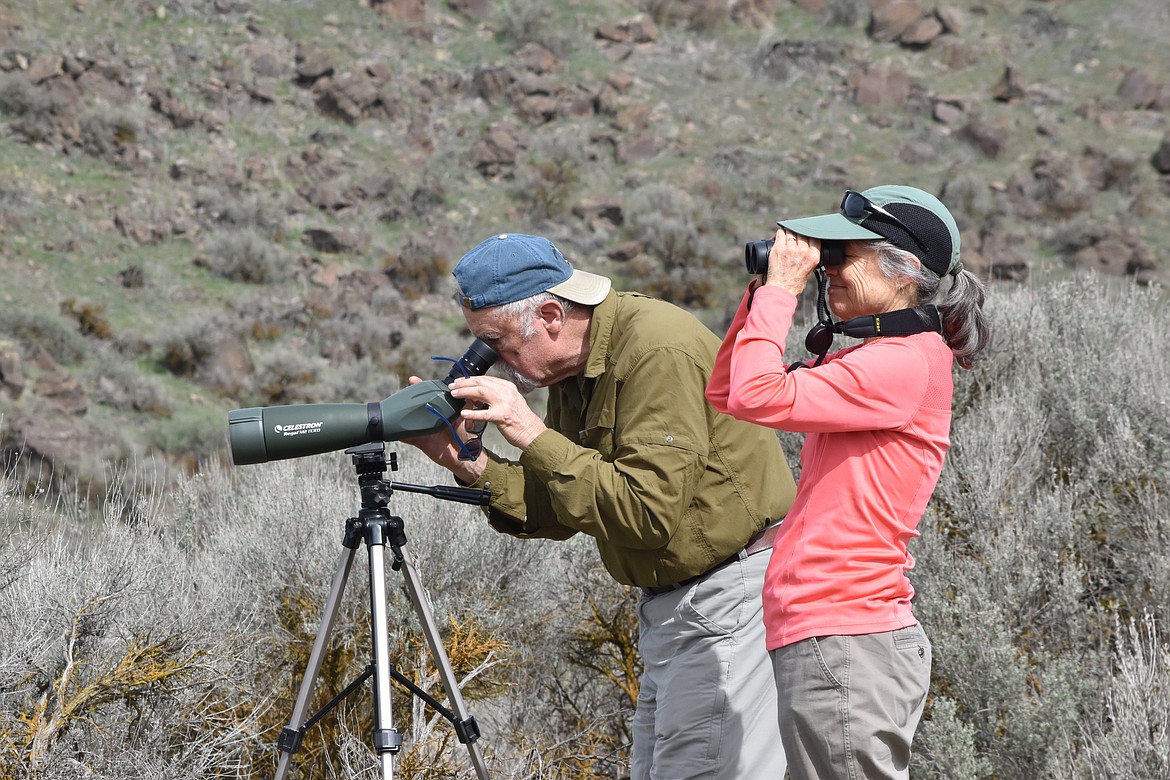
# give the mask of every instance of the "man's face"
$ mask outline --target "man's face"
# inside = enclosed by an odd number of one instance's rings
[[[494,350],[505,365],[496,368],[525,394],[539,387],[546,386],[562,379],[557,370],[558,361],[554,343],[549,339],[545,323],[538,314],[532,316],[531,321],[523,322],[516,318],[505,317],[497,307],[475,311],[464,309],[464,316],[472,333]]]

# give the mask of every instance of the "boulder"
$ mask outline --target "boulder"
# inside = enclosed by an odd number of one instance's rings
[[[975,120],[965,125],[957,131],[956,137],[972,146],[989,159],[997,159],[1002,152],[1009,139],[1007,131],[1003,128],[980,120]]]
[[[324,253],[354,253],[364,251],[369,245],[369,237],[357,231],[341,229],[309,228],[303,234],[302,241],[313,250]]]
[[[935,15],[929,15],[920,18],[909,26],[898,38],[899,43],[909,47],[922,48],[930,46],[945,31],[942,23]]]
[[[1151,163],[1158,173],[1164,175],[1170,175],[1170,131],[1163,138],[1161,143],[1151,159]]]
[[[980,278],[1022,283],[1028,280],[1030,273],[1030,266],[1027,260],[1019,254],[1017,248],[1025,243],[1024,236],[993,231],[981,236],[977,231],[964,231],[961,236],[964,268]]]
[[[15,420],[1,443],[5,462],[17,463],[17,476],[23,482],[40,490],[67,489],[71,473],[81,464],[99,462],[118,444],[111,442],[110,436],[75,418],[66,419],[58,416],[20,417]]]
[[[255,370],[253,362],[245,347],[237,341],[225,338],[214,346],[211,353],[200,367],[196,375],[196,381],[221,395],[235,397],[244,393],[249,389],[249,380],[253,377]]]
[[[481,20],[486,18],[490,13],[492,4],[491,0],[448,0],[447,6],[453,11],[473,20]]]
[[[334,67],[328,55],[319,51],[311,51],[299,46],[295,58],[296,65],[295,72],[295,83],[304,87],[310,87],[319,80],[333,75]]]
[[[39,56],[31,62],[26,73],[26,77],[32,84],[40,84],[50,79],[63,74],[63,65],[64,61],[61,55],[49,52]]]
[[[20,397],[26,384],[21,355],[15,344],[7,341],[0,341],[0,396],[15,400]]]
[[[584,198],[576,203],[571,210],[573,214],[592,223],[599,221],[609,222],[611,226],[621,226],[624,221],[624,212],[620,200],[614,196],[601,196]]]
[[[965,26],[965,18],[962,10],[953,6],[944,6],[936,9],[935,14],[941,23],[946,33],[953,35],[961,35]]]
[[[384,91],[380,78],[364,68],[351,68],[319,81],[314,87],[317,94],[316,104],[321,113],[354,125],[364,119],[393,119],[401,113],[398,101]]]
[[[1023,99],[1026,93],[1026,88],[1018,71],[1009,66],[1004,71],[996,85],[992,88],[991,95],[995,101],[1007,103],[1016,103]]]
[[[871,6],[871,18],[868,31],[871,38],[878,42],[892,42],[896,41],[927,14],[916,0],[874,0]]]
[[[472,86],[475,94],[491,106],[503,105],[507,100],[510,87],[516,80],[516,76],[511,69],[501,66],[488,66],[477,68],[472,77]]]
[[[87,402],[86,395],[77,377],[65,371],[58,370],[40,375],[34,382],[33,391],[36,395],[49,401],[56,409],[69,416],[81,416],[87,411]]]
[[[1162,91],[1162,87],[1149,72],[1140,69],[1132,68],[1126,71],[1118,90],[1118,96],[1127,107],[1135,109],[1152,108],[1158,101]]]
[[[658,27],[646,13],[631,19],[620,23],[600,25],[595,31],[595,38],[616,43],[626,43],[630,44],[651,43],[658,39]]]
[[[536,74],[546,74],[558,71],[562,68],[562,63],[551,51],[541,44],[534,42],[529,42],[520,47],[513,55],[513,59],[521,67]]]
[[[379,12],[387,16],[395,22],[421,22],[426,20],[426,0],[373,0],[370,5]]]
[[[514,126],[505,122],[497,122],[490,125],[483,135],[469,149],[469,163],[486,178],[510,177],[514,171],[516,160],[521,151],[528,147],[527,136]]]
[[[904,68],[873,64],[851,74],[849,81],[855,100],[859,105],[877,108],[898,108],[905,105],[909,98],[910,90],[909,78]]]
[[[1152,283],[1155,279],[1156,265],[1152,250],[1142,241],[1137,229],[1106,222],[1092,223],[1087,230],[1066,248],[1066,257],[1072,266],[1084,269],[1089,269],[1115,276],[1131,276],[1141,283]]]
[[[656,136],[647,135],[632,137],[624,136],[617,138],[616,151],[616,159],[619,164],[624,165],[648,160],[654,158],[663,149],[663,142]]]

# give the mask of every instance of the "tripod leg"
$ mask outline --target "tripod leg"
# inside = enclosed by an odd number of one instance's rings
[[[371,610],[371,626],[375,660],[375,706],[374,747],[379,756],[383,780],[391,780],[393,771],[392,758],[400,749],[402,740],[399,731],[393,727],[391,694],[392,666],[390,661],[385,576],[385,546],[381,540],[370,540],[368,544]]]
[[[450,708],[458,718],[457,728],[461,740],[467,744],[472,763],[479,780],[488,780],[486,763],[477,742],[478,730],[469,716],[450,662],[443,646],[430,604],[429,596],[423,588],[409,552],[400,550],[402,557],[402,568],[408,594],[419,616],[430,651],[438,669],[444,688],[450,701]],[[474,731],[471,735],[464,732],[469,724]]]
[[[344,590],[356,551],[356,543],[351,544],[351,538],[347,536],[332,582],[314,644],[289,723],[282,732],[278,745],[281,752],[275,780],[282,780],[289,766],[292,753],[298,750],[304,733],[303,726],[308,705],[311,698],[337,614],[337,607]]]

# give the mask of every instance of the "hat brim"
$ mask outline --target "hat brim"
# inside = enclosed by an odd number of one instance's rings
[[[548,288],[547,291],[573,302],[585,305],[597,305],[605,299],[611,289],[611,281],[606,277],[575,269],[566,281]]]
[[[882,235],[867,229],[838,213],[781,221],[776,224],[792,232],[803,236],[825,240],[865,240],[884,239]]]

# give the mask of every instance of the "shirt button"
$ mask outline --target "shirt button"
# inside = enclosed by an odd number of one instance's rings
[[[674,439],[672,435],[667,435],[665,439],[666,443],[672,443]]]

